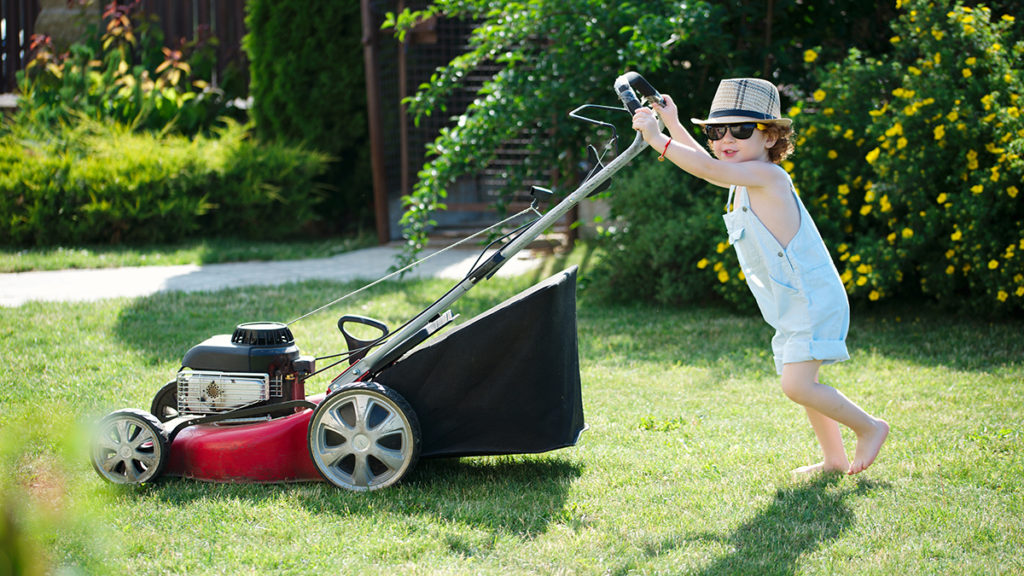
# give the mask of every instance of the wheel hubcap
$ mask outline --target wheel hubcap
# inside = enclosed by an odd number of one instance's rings
[[[103,424],[93,451],[94,462],[98,471],[111,482],[122,484],[142,483],[152,479],[157,473],[158,464],[162,456],[162,447],[153,430],[142,422],[134,418],[128,416],[115,418]]]
[[[353,440],[353,445],[355,449],[360,452],[364,452],[370,447],[371,441],[364,435],[361,434],[356,436]]]
[[[324,400],[331,403],[318,411],[311,429],[311,451],[319,469],[335,485],[351,490],[361,491],[379,489],[397,482],[410,466],[413,450],[411,426],[401,409],[387,398],[370,392],[360,390],[351,392],[338,392],[339,396]]]

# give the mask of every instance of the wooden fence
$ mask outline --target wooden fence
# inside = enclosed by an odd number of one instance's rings
[[[248,68],[241,44],[245,31],[245,0],[140,0],[138,10],[157,16],[165,36],[166,44],[172,47],[178,46],[182,38],[192,40],[198,35],[210,34],[218,39],[217,53],[217,71],[219,76],[232,63],[247,83]],[[2,46],[0,53],[2,92],[7,93],[14,92],[16,87],[16,74],[31,56],[29,49],[32,36],[35,32],[35,23],[41,9],[39,0],[0,0],[0,42]],[[94,4],[97,22],[104,8],[110,2],[97,0]],[[123,0],[120,4],[130,4]]]
[[[194,39],[197,35],[209,33],[219,41],[216,49],[218,77],[222,77],[225,68],[231,64],[235,64],[236,72],[244,75],[247,86],[248,78],[248,65],[242,46],[242,39],[246,33],[244,21],[245,17],[245,0],[141,0],[140,7],[142,11],[157,16],[165,35],[165,41],[168,45],[177,46],[183,38],[189,40]]]

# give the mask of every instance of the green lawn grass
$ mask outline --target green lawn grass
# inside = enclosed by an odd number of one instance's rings
[[[0,252],[0,274],[38,270],[60,270],[72,268],[105,268],[129,266],[161,266],[191,264],[197,265],[230,262],[323,258],[376,244],[374,239],[364,234],[356,236],[309,241],[275,241],[257,242],[228,239],[207,239],[170,246],[163,245],[143,246],[110,246],[58,247],[23,249],[3,248]]]
[[[1024,572],[1024,389],[1024,342],[1020,320],[988,321],[917,309],[855,311],[849,343],[853,360],[824,370],[822,378],[894,426],[876,465],[857,477],[790,478],[788,470],[815,461],[818,447],[802,410],[779,392],[769,353],[770,331],[758,317],[719,309],[603,305],[581,296],[578,315],[584,403],[588,428],[577,446],[541,455],[425,460],[400,485],[378,492],[354,495],[323,484],[223,485],[173,479],[137,488],[107,486],[91,468],[86,452],[90,423],[112,409],[147,406],[159,387],[174,375],[187,348],[244,320],[289,320],[358,286],[311,282],[204,294],[161,293],[147,298],[71,304],[32,303],[0,311],[0,541],[8,558],[23,557],[50,572],[64,567],[85,574],[880,574],[1018,574]],[[292,327],[303,353],[322,355],[344,349],[334,322],[345,311],[374,316],[395,326],[449,288],[444,280],[380,284],[341,308],[314,316]],[[456,305],[464,321],[525,287],[538,277],[485,281]],[[310,394],[324,389],[334,373],[308,383]]]

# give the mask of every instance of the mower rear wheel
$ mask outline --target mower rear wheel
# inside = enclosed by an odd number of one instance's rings
[[[165,422],[179,416],[177,394],[177,380],[175,379],[165,384],[155,396],[152,402],[150,412],[161,422]]]
[[[418,420],[410,405],[396,391],[373,382],[357,382],[345,386],[325,398],[318,406],[311,417],[308,433],[308,445],[314,464],[325,479],[336,486],[350,491],[362,491],[382,489],[399,482],[415,465],[419,457],[421,438]]]
[[[92,449],[92,463],[97,472],[107,481],[117,484],[139,484],[154,480],[160,475],[167,461],[169,452],[168,436],[160,422],[152,415],[142,410],[124,409],[110,413],[101,421]]]

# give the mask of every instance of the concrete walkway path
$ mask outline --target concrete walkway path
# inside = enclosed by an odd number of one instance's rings
[[[162,266],[29,272],[0,275],[0,306],[15,307],[30,301],[93,301],[108,298],[145,296],[164,291],[198,292],[257,285],[273,285],[317,279],[337,281],[374,281],[387,275],[401,246],[387,245],[358,250],[326,258],[290,261],[225,263],[200,266],[196,265]],[[428,250],[421,256],[425,261],[407,274],[405,278],[437,277],[457,280],[464,277],[480,254],[479,250],[459,247],[445,251]],[[516,275],[535,269],[540,262],[525,249],[500,268],[498,276]]]

